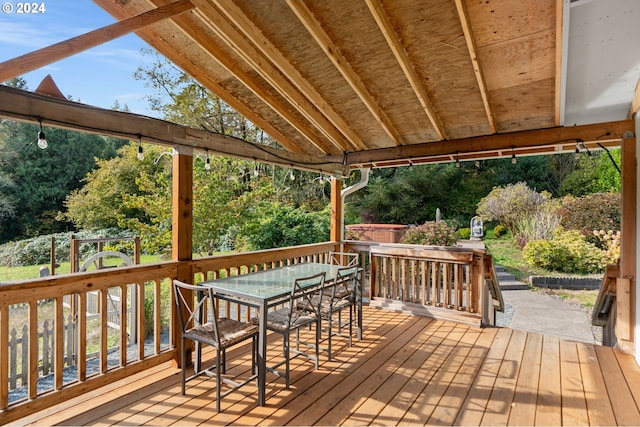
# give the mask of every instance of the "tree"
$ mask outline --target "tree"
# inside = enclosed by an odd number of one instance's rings
[[[599,193],[620,192],[621,186],[621,176],[616,166],[621,164],[621,151],[617,149],[610,152],[611,157],[604,151],[595,151],[590,154],[580,156],[578,160],[576,169],[562,181],[561,192],[564,195],[572,195],[578,197],[593,193]]]

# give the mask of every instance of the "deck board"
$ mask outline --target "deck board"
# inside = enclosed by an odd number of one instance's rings
[[[286,390],[283,380],[269,374],[266,406],[256,406],[256,389],[253,383],[223,398],[221,413],[215,413],[215,380],[197,379],[188,383],[186,396],[181,395],[179,370],[168,363],[16,421],[20,425],[394,425],[640,425],[640,370],[632,357],[612,349],[504,328],[481,328],[365,307],[365,337],[349,347],[345,339],[334,338],[334,358],[329,362],[324,354],[319,370],[314,370],[313,364],[298,358],[292,361],[292,386]],[[247,346],[234,349],[228,355],[230,375],[247,376],[250,366]],[[269,364],[281,358],[281,338],[274,336],[269,339]],[[213,352],[206,351],[206,357],[211,359]]]

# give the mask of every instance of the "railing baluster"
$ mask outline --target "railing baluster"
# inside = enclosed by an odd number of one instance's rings
[[[54,369],[55,380],[54,389],[57,390],[61,390],[63,386],[64,348],[64,319],[63,296],[56,296],[54,299],[54,304],[55,320],[54,324],[55,332]]]
[[[82,381],[86,380],[87,374],[87,363],[86,359],[87,355],[87,326],[86,322],[87,304],[87,292],[81,292],[77,295],[78,301],[77,309],[78,341],[77,355],[78,375],[78,380]]]
[[[9,344],[10,340],[9,329],[9,307],[5,304],[0,304],[0,410],[6,409],[8,405],[9,370]]]
[[[120,334],[119,338],[120,344],[120,366],[123,367],[127,365],[127,354],[128,338],[127,329],[128,325],[127,318],[127,285],[119,285],[120,295],[120,302],[119,306],[120,320]]]
[[[145,312],[145,288],[146,284],[143,282],[133,284],[133,291],[137,296],[136,300],[138,308],[132,307],[132,318],[136,319],[137,329],[138,359],[139,362],[145,358],[145,331],[146,327]],[[135,317],[135,313],[140,313],[140,316]]]
[[[38,364],[38,335],[37,312],[37,300],[33,300],[29,302],[28,337],[23,336],[23,350],[25,342],[28,342],[28,354],[23,354],[24,360],[28,361],[28,364],[23,363],[23,373],[28,371],[28,395],[29,399],[33,399],[37,396]]]
[[[160,354],[161,348],[161,332],[162,328],[161,315],[161,282],[158,280],[154,280],[153,283],[154,290],[153,295],[154,299],[153,304],[154,310],[154,351],[156,355]],[[174,307],[173,303],[170,307]]]

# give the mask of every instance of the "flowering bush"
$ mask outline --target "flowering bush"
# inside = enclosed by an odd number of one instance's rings
[[[556,233],[554,240],[533,240],[528,242],[523,250],[523,259],[531,265],[558,272],[584,274],[598,273],[604,271],[607,263],[607,256],[605,252],[587,241],[582,233],[576,230],[560,231]]]
[[[620,258],[620,244],[621,232],[612,230],[604,231],[606,230],[594,230],[593,234],[595,241],[595,245],[600,248],[605,252],[607,264],[614,264],[618,262]]]
[[[422,225],[410,228],[405,233],[401,241],[402,243],[426,245],[447,246],[451,246],[456,244],[457,240],[456,230],[444,221],[427,221]]]

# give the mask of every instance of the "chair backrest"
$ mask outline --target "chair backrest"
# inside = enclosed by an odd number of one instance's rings
[[[326,275],[327,273],[323,272],[312,276],[301,278],[297,278],[294,283],[292,289],[290,299],[289,324],[290,326],[297,323],[300,317],[307,316],[311,313],[318,317],[320,313],[320,307]]]
[[[329,254],[329,264],[338,265],[343,265],[349,267],[359,266],[359,254],[355,253],[344,252],[330,251]]]
[[[218,316],[217,310],[212,293],[210,288],[188,284],[177,280],[173,280],[173,285],[179,320],[182,333],[186,334],[195,329],[199,329],[199,335],[208,342],[215,345],[219,344],[219,333],[217,320]],[[211,315],[208,314],[211,309]]]
[[[332,290],[332,298],[337,294],[343,297],[345,296],[343,290],[348,292],[352,294],[355,293],[356,287],[357,277],[358,271],[358,267],[346,267],[338,269],[335,279],[335,284]]]

